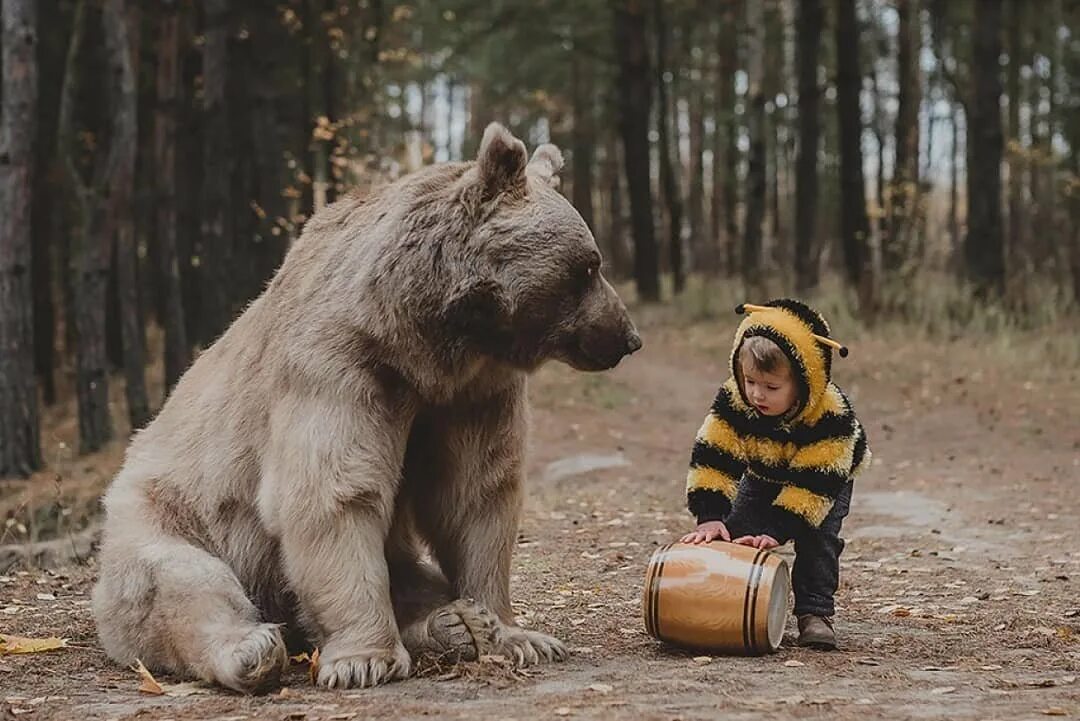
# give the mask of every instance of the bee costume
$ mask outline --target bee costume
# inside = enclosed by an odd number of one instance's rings
[[[848,350],[831,338],[828,324],[819,313],[797,300],[779,299],[762,306],[740,305],[735,311],[746,314],[735,335],[730,364],[731,376],[719,390],[694,442],[687,482],[687,502],[698,523],[723,519],[733,538],[743,535],[769,534],[781,542],[796,541],[796,560],[792,576],[796,600],[795,613],[831,616],[838,579],[838,560],[844,544],[838,533],[849,508],[853,478],[869,464],[871,456],[864,431],[847,397],[831,380],[832,351],[846,357]],[[759,413],[743,394],[739,353],[744,339],[760,335],[774,342],[787,356],[798,391],[795,405],[785,416],[771,417]]]

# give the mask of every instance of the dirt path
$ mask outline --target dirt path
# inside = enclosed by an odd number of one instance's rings
[[[838,619],[843,651],[825,654],[793,648],[790,635],[780,653],[761,659],[721,658],[706,660],[660,646],[643,634],[639,598],[643,570],[653,549],[690,526],[680,495],[688,445],[726,365],[727,325],[673,330],[647,328],[647,349],[610,374],[584,377],[555,366],[544,370],[533,387],[534,435],[529,499],[513,579],[516,608],[524,623],[554,632],[574,650],[570,662],[514,673],[493,663],[430,671],[426,676],[372,690],[333,693],[313,690],[300,665],[288,676],[286,692],[250,699],[210,690],[182,697],[141,695],[134,673],[110,665],[96,645],[87,602],[93,567],[0,576],[0,631],[17,634],[66,636],[76,648],[49,654],[0,657],[0,719],[144,719],[553,718],[637,719],[762,718],[954,719],[1080,717],[1080,493],[1080,374],[999,357],[970,342],[946,347],[868,339],[836,371],[868,428],[878,463],[858,484],[846,536]]]

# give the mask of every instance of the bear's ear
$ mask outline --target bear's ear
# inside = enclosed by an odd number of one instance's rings
[[[495,336],[505,331],[509,326],[511,311],[509,300],[503,287],[495,279],[479,277],[466,280],[458,284],[452,291],[443,310],[443,319],[449,328],[474,339]]]
[[[525,172],[528,157],[524,143],[515,137],[504,126],[493,122],[487,126],[478,152],[477,165],[485,199],[490,199],[501,192],[514,188],[524,188]]]
[[[561,151],[554,144],[546,143],[536,148],[532,157],[527,166],[526,171],[528,176],[542,181],[554,188],[559,187],[560,179],[558,175],[564,165],[564,161]]]

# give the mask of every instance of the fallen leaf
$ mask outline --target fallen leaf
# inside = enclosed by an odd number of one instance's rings
[[[136,659],[135,665],[131,666],[131,670],[135,671],[141,678],[141,683],[138,691],[144,693],[152,695],[164,695],[165,691],[139,659]]]
[[[319,660],[320,652],[318,648],[315,648],[310,656],[309,673],[309,677],[312,684],[315,685],[318,676],[319,666]]]
[[[37,600],[46,601],[56,601],[56,596],[51,593],[37,593],[36,596]]]
[[[783,663],[784,667],[801,667],[805,666],[805,663],[795,660],[790,660]]]
[[[1059,681],[1060,685],[1069,685],[1077,681],[1077,676],[1073,675],[1063,676]]]
[[[711,663],[713,659],[711,656],[697,656],[692,659],[693,663],[700,665],[706,665]]]
[[[37,653],[67,648],[67,639],[54,637],[42,638],[29,638],[0,634],[0,656],[7,654]]]
[[[354,712],[347,713],[343,713],[332,715],[328,717],[328,721],[348,721],[351,719],[355,718],[358,714]]]
[[[857,662],[859,664],[869,666],[879,666],[882,664],[878,660],[870,658],[865,658],[863,659],[858,659]]]
[[[557,716],[568,716],[571,712],[570,708],[566,707],[557,707],[553,713]]]
[[[290,662],[299,664],[302,663],[309,663],[311,660],[311,658],[307,652],[302,652],[301,654],[295,655],[289,657]]]
[[[985,665],[980,667],[981,670],[988,671],[995,671],[1000,670],[1004,667],[994,664],[989,665]]]
[[[1006,626],[1006,624],[1002,623],[1003,624],[999,624],[992,629],[995,631],[1000,631],[1005,630]]]
[[[161,684],[166,696],[181,698],[190,696],[211,694],[211,689],[198,683],[192,682],[185,682],[176,684]]]
[[[1043,709],[1040,713],[1044,715],[1051,716],[1066,716],[1067,712],[1064,708],[1053,707],[1051,708]]]
[[[932,689],[929,693],[940,695],[951,693],[955,691],[956,687],[947,686],[945,687],[940,687]]]
[[[290,721],[299,721],[307,717],[307,712],[303,711],[294,711],[286,714],[284,718]]]
[[[1040,679],[1040,680],[1027,681],[1026,685],[1030,687],[1041,688],[1048,688],[1055,687],[1058,682],[1054,679]]]
[[[909,609],[904,607],[900,607],[895,609],[892,614],[897,617],[906,617],[910,616],[913,612]]]
[[[607,684],[599,683],[595,683],[588,686],[588,689],[594,691],[598,693],[605,694],[610,693],[613,689],[612,685]]]

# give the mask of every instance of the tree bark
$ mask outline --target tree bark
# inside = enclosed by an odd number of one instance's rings
[[[110,170],[100,151],[95,159],[91,181],[85,182],[80,173],[74,121],[75,103],[80,94],[80,61],[88,23],[86,0],[81,0],[76,7],[71,39],[66,59],[58,133],[58,154],[63,163],[67,190],[74,199],[75,213],[69,258],[71,265],[76,354],[76,391],[79,421],[79,449],[84,454],[99,450],[112,438],[113,430],[109,402],[109,364],[106,348],[106,302],[113,243],[107,229],[101,196]]]
[[[705,108],[704,69],[695,58],[694,50],[700,46],[701,35],[688,22],[686,31],[688,47],[687,55],[690,63],[688,96],[689,146],[688,171],[689,175],[688,190],[688,243],[691,269],[697,270],[709,265],[711,253],[705,251],[703,244],[708,232],[706,225],[704,167],[705,137]]]
[[[614,133],[610,133],[605,150],[605,164],[609,202],[608,248],[611,254],[610,263],[613,270],[612,277],[622,279],[631,275],[626,251],[622,182],[620,171],[621,167],[618,149],[618,139]]]
[[[968,122],[968,181],[969,219],[965,247],[967,273],[979,297],[1000,297],[1004,290],[1004,271],[1003,234],[1000,201],[1001,195],[1001,161],[1003,140],[1000,101],[1002,91],[998,63],[1001,51],[1002,0],[979,0],[972,36],[972,68],[973,94]]]
[[[862,146],[863,124],[860,102],[862,79],[859,52],[859,35],[856,12],[856,0],[836,0],[836,19],[835,36],[837,71],[837,114],[839,133],[841,208],[841,234],[846,282],[859,291],[860,303],[864,316],[872,313],[872,266],[870,261],[869,242],[870,229],[866,209],[866,191],[864,175]]]
[[[111,126],[107,177],[106,234],[114,238],[117,268],[126,398],[132,431],[142,428],[150,418],[145,379],[145,350],[143,344],[142,317],[138,294],[137,253],[134,230],[134,178],[137,147],[137,104],[136,85],[128,26],[126,0],[106,0],[103,14],[108,63]]]
[[[762,3],[751,0],[746,4],[747,22],[747,124],[749,139],[749,160],[746,183],[746,215],[743,239],[742,266],[742,275],[747,296],[757,297],[765,292],[761,266],[762,248],[762,230],[766,201],[766,161],[767,157],[765,117],[764,74],[764,9]]]
[[[233,160],[230,148],[230,111],[227,91],[230,0],[204,0],[206,26],[203,53],[204,132],[202,233],[202,254],[200,259],[204,285],[202,317],[204,324],[199,340],[208,345],[223,332],[232,318],[231,274],[233,257],[233,243],[231,183],[233,168]]]
[[[305,119],[312,124],[309,140],[309,150],[312,160],[312,174],[313,210],[317,211],[327,205],[330,182],[329,157],[330,142],[334,136],[330,129],[329,104],[329,95],[325,77],[329,72],[330,54],[328,31],[323,19],[325,0],[307,0],[307,22],[310,59],[308,84],[310,118]]]
[[[185,324],[180,264],[177,246],[177,183],[176,152],[177,116],[180,97],[179,12],[179,0],[164,0],[162,4],[156,84],[158,101],[156,109],[154,146],[157,190],[156,215],[159,274],[163,287],[164,303],[162,322],[165,336],[164,364],[166,394],[173,387],[189,364],[191,359]]]
[[[594,218],[593,183],[594,147],[596,140],[594,87],[592,61],[582,54],[581,48],[575,47],[571,61],[572,101],[573,122],[572,133],[572,202],[588,226],[595,234],[596,230]]]
[[[682,292],[685,282],[682,230],[683,226],[683,210],[680,183],[674,170],[672,156],[678,150],[672,148],[671,103],[666,78],[668,58],[667,53],[668,34],[663,9],[663,0],[653,0],[657,55],[656,64],[658,147],[658,156],[661,187],[667,213],[669,263],[672,274],[675,294]]]
[[[634,274],[639,296],[645,302],[657,302],[660,298],[658,258],[652,212],[652,195],[650,185],[650,166],[648,132],[651,103],[649,61],[647,48],[646,19],[642,0],[613,0],[614,20],[614,41],[619,64],[618,77],[619,123],[624,149],[624,162],[629,194],[634,252]]]
[[[1010,0],[1011,15],[1008,31],[1008,121],[1009,143],[1006,155],[1008,163],[1008,231],[1005,249],[1005,260],[1006,272],[1013,274],[1027,270],[1022,268],[1023,250],[1022,230],[1023,226],[1023,189],[1024,165],[1021,141],[1020,112],[1021,98],[1020,69],[1023,46],[1024,3],[1020,0]]]
[[[896,141],[894,171],[887,198],[889,214],[888,232],[882,249],[883,268],[890,279],[897,280],[901,273],[916,260],[912,257],[912,235],[916,226],[919,174],[919,113],[921,102],[921,85],[919,67],[919,55],[921,51],[921,23],[919,13],[919,0],[896,0],[899,19],[898,42],[898,75],[899,93],[895,135]]]
[[[797,27],[797,52],[799,144],[796,167],[795,257],[795,285],[797,293],[804,294],[817,287],[819,281],[818,254],[815,249],[816,211],[818,200],[818,147],[820,132],[819,105],[820,92],[817,80],[820,44],[824,13],[820,0],[800,0]],[[859,81],[858,68],[848,68],[838,60],[838,74],[847,74],[849,83],[851,73],[856,72],[855,81]],[[853,50],[857,53],[858,33],[844,39],[854,45]],[[856,87],[856,112],[858,112],[858,87]],[[858,144],[861,134],[857,133],[853,139]],[[841,143],[845,133],[841,130]],[[861,130],[861,122],[856,128]]]
[[[32,261],[31,250],[32,197],[38,106],[38,68],[36,54],[38,43],[37,9],[35,0],[4,0],[2,7],[2,109],[0,113],[0,477],[25,476],[41,467],[40,428],[34,370]]]

